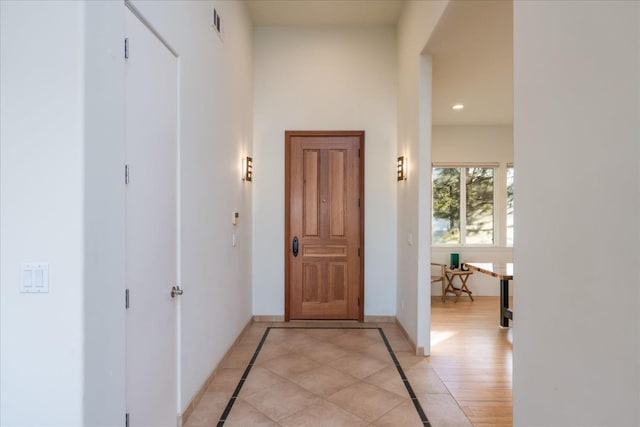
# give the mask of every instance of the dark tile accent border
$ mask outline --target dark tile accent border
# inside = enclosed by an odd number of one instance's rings
[[[247,378],[262,348],[271,329],[269,326],[265,331],[258,345],[254,354],[248,364],[239,382],[223,412],[217,424],[217,427],[222,427],[224,424],[239,394],[243,385]]]
[[[380,327],[378,329],[383,340],[399,374],[420,417],[422,422],[425,427],[430,427],[431,425],[426,415],[411,386],[409,381],[406,376],[384,332]]]
[[[217,427],[223,427],[238,396],[266,340],[271,329],[369,329],[378,330],[393,362],[405,386],[420,418],[424,427],[432,427],[407,378],[382,328],[376,327],[267,327],[259,343],[253,356],[249,362],[234,392],[226,406],[217,424]]]

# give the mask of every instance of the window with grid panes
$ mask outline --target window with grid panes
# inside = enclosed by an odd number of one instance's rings
[[[432,244],[437,245],[493,245],[495,240],[494,225],[495,221],[494,200],[494,183],[495,167],[477,166],[453,167],[439,167],[432,168]]]

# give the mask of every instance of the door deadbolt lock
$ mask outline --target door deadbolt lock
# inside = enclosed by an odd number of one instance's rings
[[[183,290],[179,287],[181,286],[173,286],[171,292],[171,297],[174,298],[177,296],[181,295],[183,294]]]

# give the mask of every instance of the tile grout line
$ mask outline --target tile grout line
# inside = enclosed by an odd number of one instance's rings
[[[296,327],[280,327],[272,326],[267,327],[261,339],[238,384],[217,423],[217,427],[223,427],[230,412],[235,403],[242,388],[266,340],[271,329],[327,329],[331,330],[336,329],[362,329],[375,330],[377,329],[398,372],[406,388],[424,427],[432,427],[406,376],[382,328],[380,327],[341,327],[337,326],[317,327],[304,326]]]
[[[378,328],[379,332],[390,355],[399,374],[420,417],[424,427],[432,427],[427,417],[404,372],[385,334],[382,328]]]

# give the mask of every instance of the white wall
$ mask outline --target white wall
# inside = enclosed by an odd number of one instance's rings
[[[406,155],[409,160],[409,177],[405,182],[398,184],[398,204],[397,232],[398,262],[397,279],[398,285],[396,310],[398,319],[417,346],[429,352],[430,308],[430,283],[428,274],[430,259],[430,226],[429,215],[430,199],[431,113],[431,58],[421,55],[430,35],[446,6],[447,1],[408,1],[405,5],[397,27],[398,41],[398,104],[397,155]],[[408,234],[413,236],[413,246],[408,243]]]
[[[517,210],[514,256],[518,286],[515,294],[513,395],[514,401],[514,426],[635,426],[640,424],[638,409],[640,403],[639,292],[640,225],[639,138],[639,3],[603,1],[530,2],[514,1],[515,147]]]
[[[0,346],[1,350],[0,425],[70,426],[83,424],[83,268],[84,260],[83,175],[84,171],[83,110],[83,60],[83,2],[21,2],[1,1],[0,6],[0,130],[1,183],[0,210]],[[19,294],[20,269],[23,262],[49,262],[50,291],[46,294]]]
[[[181,201],[181,284],[184,290],[181,300],[181,341],[180,350],[182,377],[181,408],[186,407],[251,317],[251,202],[252,184],[241,181],[240,158],[252,151],[252,27],[243,2],[217,1],[215,5],[223,21],[224,33],[222,43],[210,24],[213,3],[208,1],[135,1],[136,7],[179,54],[180,97]],[[232,214],[237,211],[240,215],[238,226],[231,225]],[[232,247],[232,233],[237,235],[238,246]]]
[[[119,425],[124,413],[124,188],[122,181],[124,158],[124,68],[123,49],[125,7],[123,2],[1,2],[0,112],[1,126],[1,283],[0,292],[1,362],[0,425]],[[242,2],[216,2],[226,28],[222,43],[210,26],[211,2],[140,1],[135,3],[145,17],[180,54],[181,235],[182,271],[181,375],[180,410],[186,406],[251,317],[251,189],[240,180],[240,158],[252,149],[252,27]],[[43,295],[18,294],[21,262],[50,262],[50,293]],[[240,212],[240,224],[231,226],[231,214]],[[238,236],[239,246],[231,247],[232,232]]]
[[[396,150],[396,41],[393,27],[260,27],[255,29],[254,75],[255,79],[254,157],[253,278],[253,314],[258,315],[284,315],[284,130],[365,130],[365,315],[395,315],[396,273],[396,216],[395,197],[397,185],[394,179]]]
[[[84,426],[117,425],[122,424],[122,415],[125,410],[125,311],[123,301],[125,282],[125,235],[124,231],[125,203],[123,180],[124,145],[124,67],[122,38],[124,33],[123,6],[121,2],[93,0],[85,4],[84,29],[85,74],[84,81],[84,176],[84,240],[85,244],[84,263]]]
[[[432,132],[432,163],[471,163],[475,162],[498,163],[494,184],[496,195],[496,207],[506,206],[506,167],[508,163],[513,163],[513,126],[434,126]],[[506,238],[504,234],[506,219],[506,210],[496,211],[495,224],[497,246],[488,248],[452,246],[448,247],[437,246],[431,247],[431,258],[433,262],[450,263],[450,254],[454,252],[459,253],[461,262],[512,262],[512,248],[505,246]],[[479,296],[496,296],[500,294],[499,283],[497,279],[481,274],[474,274],[468,280],[468,285],[473,294]],[[431,287],[432,295],[442,295],[441,286],[437,284]],[[514,284],[509,284],[512,289]]]
[[[432,141],[431,154],[433,162],[498,162],[502,166],[513,161],[513,127],[504,125],[498,126],[432,126]]]

